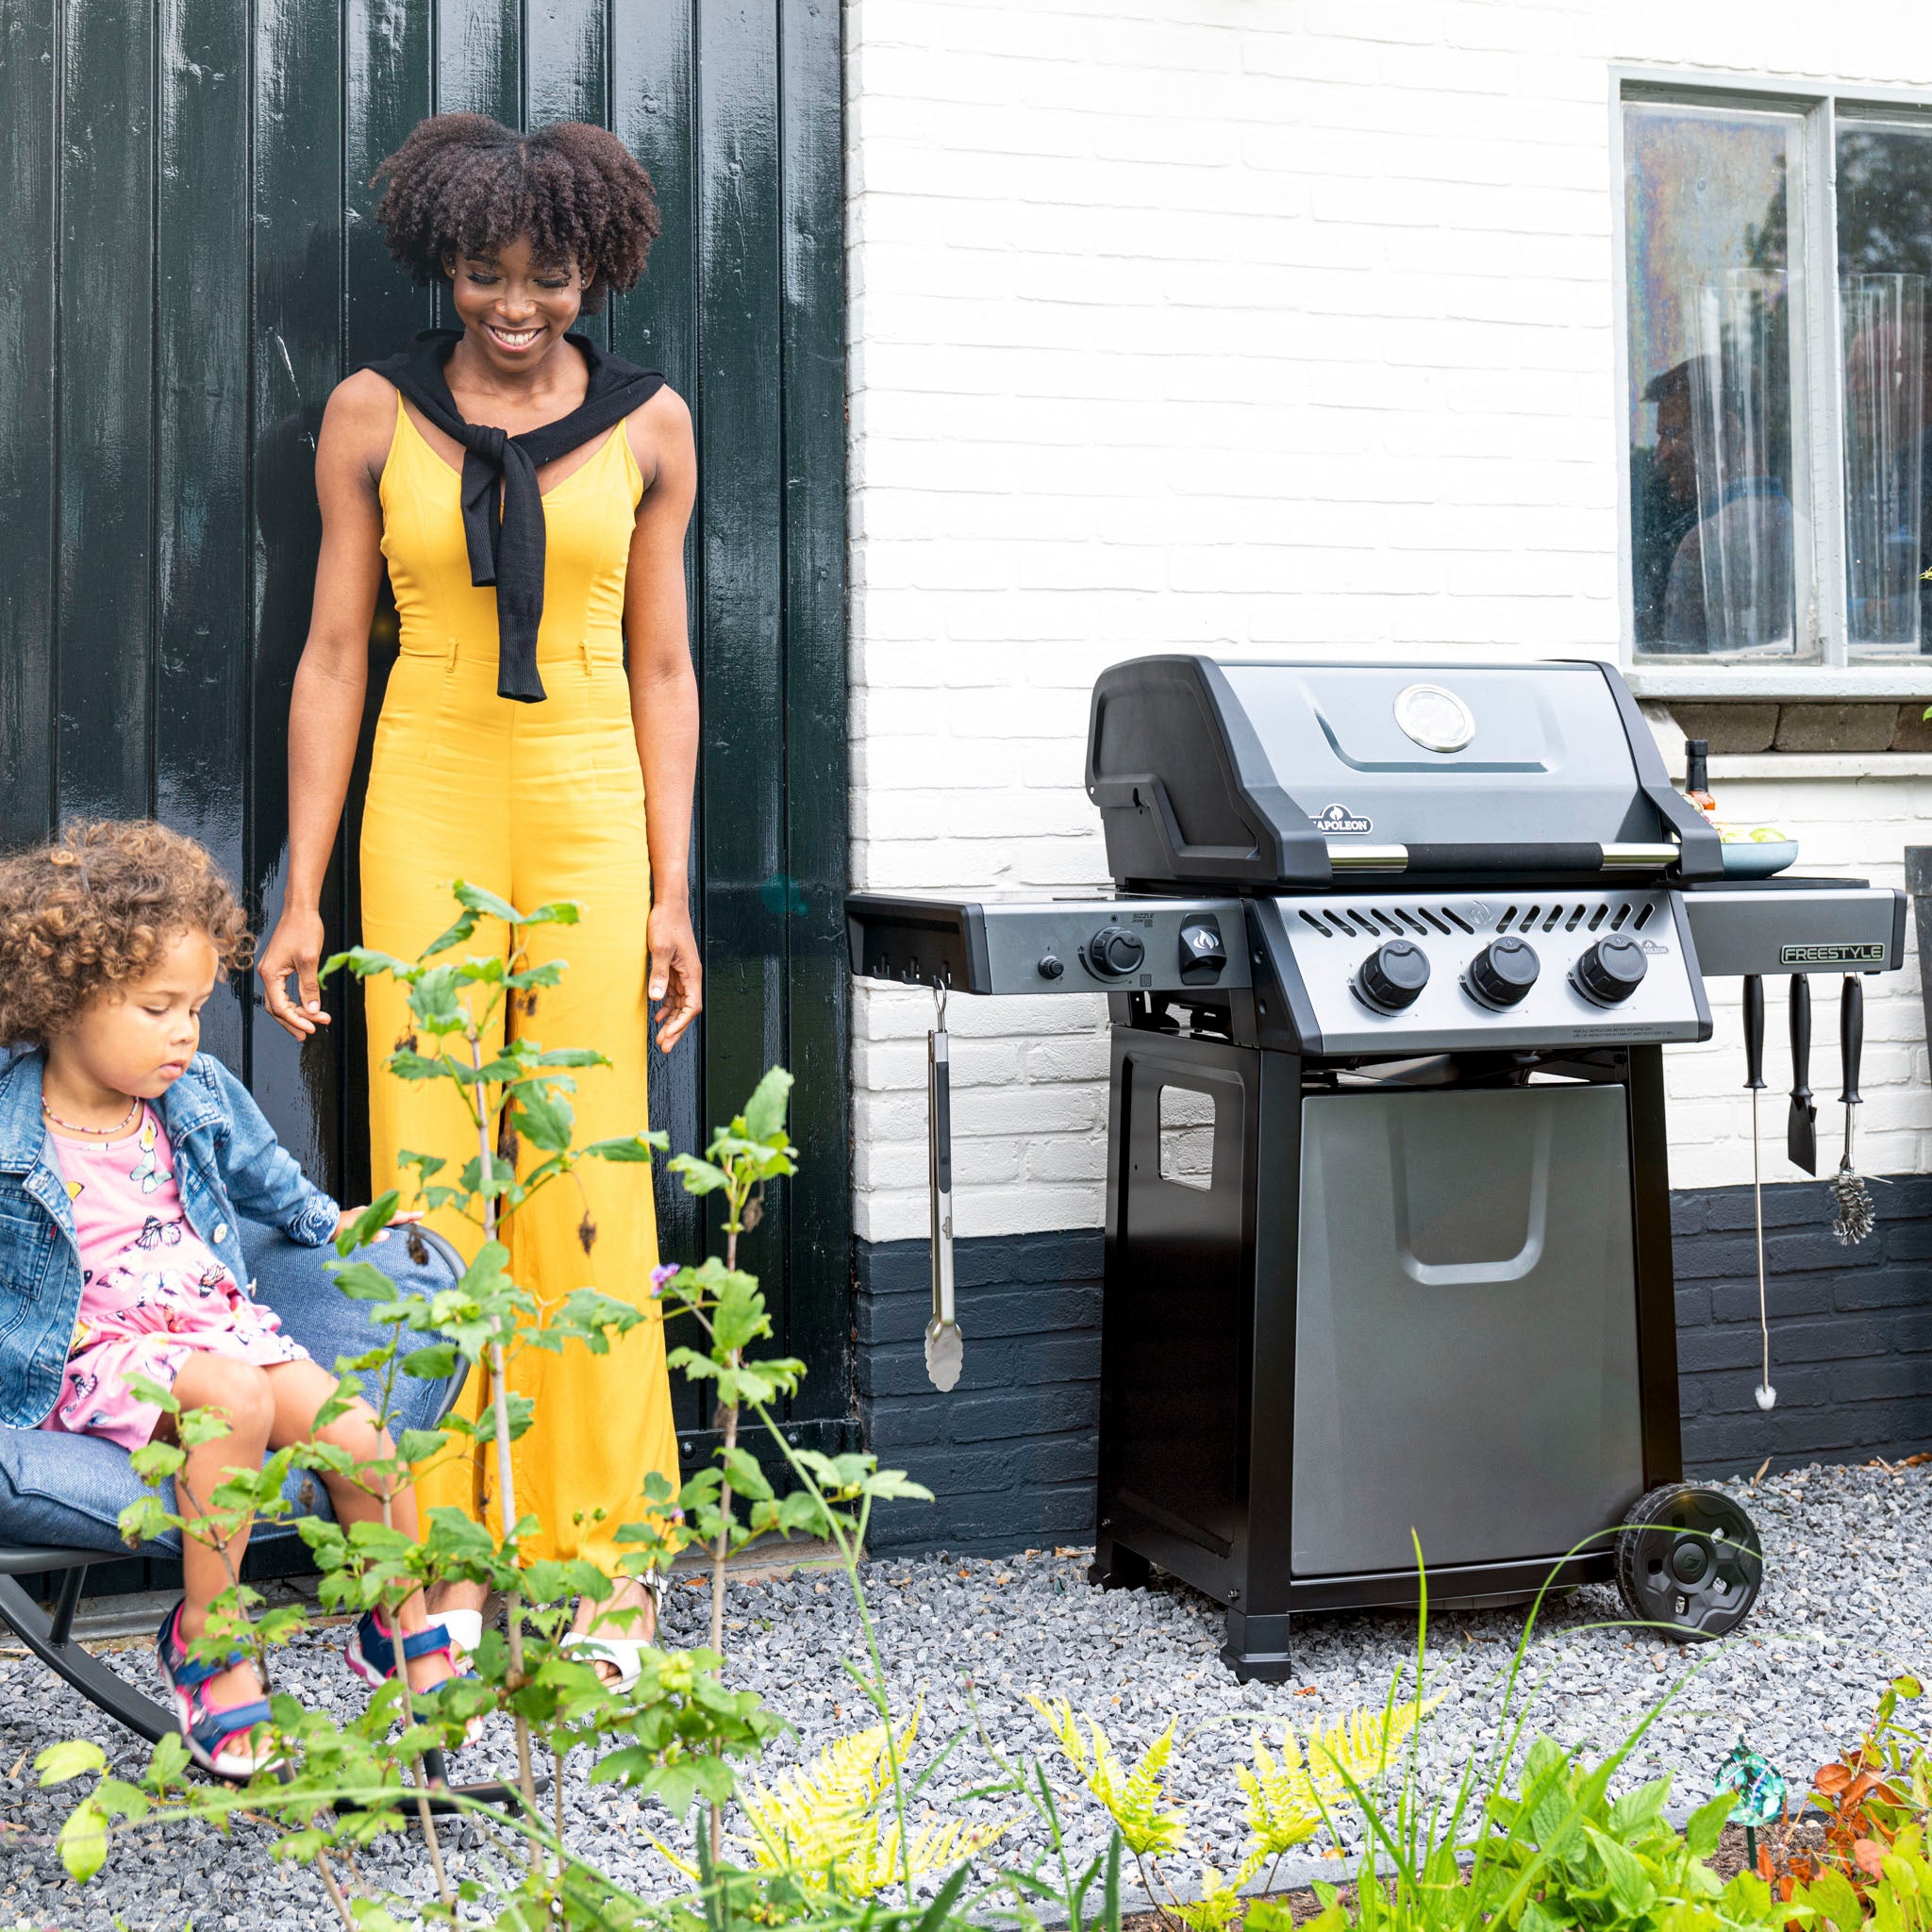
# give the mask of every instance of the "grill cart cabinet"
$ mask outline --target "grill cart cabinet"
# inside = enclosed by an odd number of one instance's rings
[[[1716,829],[1673,791],[1625,687],[1599,663],[1465,666],[1225,664],[1179,656],[1127,662],[1095,687],[1086,780],[1106,829],[1112,891],[1076,898],[962,901],[854,894],[847,903],[854,971],[954,993],[1106,991],[1113,1021],[1095,1581],[1131,1587],[1158,1563],[1226,1605],[1226,1660],[1241,1675],[1285,1675],[1293,1614],[1418,1601],[1420,1561],[1434,1602],[1496,1603],[1557,1583],[1616,1578],[1634,1615],[1691,1636],[1735,1628],[1761,1579],[1757,1534],[1735,1502],[1681,1483],[1661,1048],[1711,1034],[1704,974],[1890,970],[1902,955],[1903,898],[1841,881],[1730,881]],[[942,1016],[935,1084],[935,1324],[955,1375]]]

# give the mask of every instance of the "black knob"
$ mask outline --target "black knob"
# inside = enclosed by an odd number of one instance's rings
[[[1640,943],[1625,936],[1614,934],[1597,941],[1577,961],[1574,977],[1579,990],[1589,998],[1605,1006],[1615,1005],[1628,998],[1642,981],[1647,969],[1647,958]]]
[[[1521,1002],[1534,985],[1540,971],[1540,960],[1534,949],[1517,937],[1503,937],[1490,943],[1471,963],[1468,973],[1469,989],[1481,1002],[1495,1008],[1510,1008]]]
[[[1430,970],[1427,958],[1421,948],[1409,941],[1398,940],[1384,943],[1362,961],[1354,983],[1358,995],[1369,1007],[1386,1013],[1399,1012],[1413,1004],[1428,982]]]
[[[1037,972],[1041,978],[1054,981],[1062,975],[1065,969],[1062,961],[1050,951],[1041,957],[1038,963]]]
[[[1144,947],[1141,939],[1133,932],[1115,926],[1108,926],[1095,933],[1090,941],[1087,950],[1088,963],[1096,974],[1103,977],[1124,977],[1139,970],[1144,959]]]

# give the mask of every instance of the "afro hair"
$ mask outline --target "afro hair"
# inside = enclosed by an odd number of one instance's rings
[[[592,275],[582,300],[586,312],[600,310],[610,290],[628,291],[640,278],[661,223],[650,176],[613,134],[580,121],[553,124],[523,136],[482,114],[452,113],[424,119],[378,169],[371,185],[386,184],[374,212],[391,254],[420,284],[446,278],[445,260],[451,254],[484,256],[519,236],[528,236],[539,260],[587,266]]]
[[[185,933],[205,932],[224,967],[234,970],[247,964],[253,948],[243,910],[210,856],[197,842],[150,821],[77,823],[56,843],[0,858],[0,1045],[41,1045],[74,1023],[93,999],[146,974],[172,940]]]

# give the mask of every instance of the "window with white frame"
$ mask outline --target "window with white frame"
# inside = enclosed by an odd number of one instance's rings
[[[1857,664],[1932,657],[1932,339],[1927,329],[1932,260],[1932,111],[1901,105],[1628,87],[1622,103],[1629,491],[1628,633],[1636,658]]]

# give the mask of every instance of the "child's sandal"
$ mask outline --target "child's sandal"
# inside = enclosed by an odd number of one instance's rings
[[[454,1669],[453,1640],[441,1622],[431,1620],[421,1632],[409,1633],[393,1631],[384,1625],[377,1611],[372,1608],[358,1620],[346,1646],[346,1660],[354,1673],[374,1689],[392,1680],[407,1661],[442,1653],[449,1657]],[[451,1683],[478,1681],[474,1670],[458,1673],[430,1692],[412,1692],[412,1699],[428,1705]],[[471,1719],[465,1726],[465,1741],[474,1741],[483,1729],[481,1717]],[[400,1650],[395,1639],[401,1634]]]
[[[178,1601],[165,1616],[158,1633],[157,1650],[159,1672],[175,1701],[177,1721],[192,1761],[213,1775],[242,1783],[260,1771],[276,1768],[284,1759],[273,1746],[253,1750],[250,1738],[257,1727],[273,1722],[268,1701],[258,1698],[238,1706],[216,1707],[208,1704],[206,1687],[212,1678],[248,1658],[244,1650],[233,1650],[221,1662],[208,1663],[192,1660],[179,1637],[178,1619],[184,1605]]]

